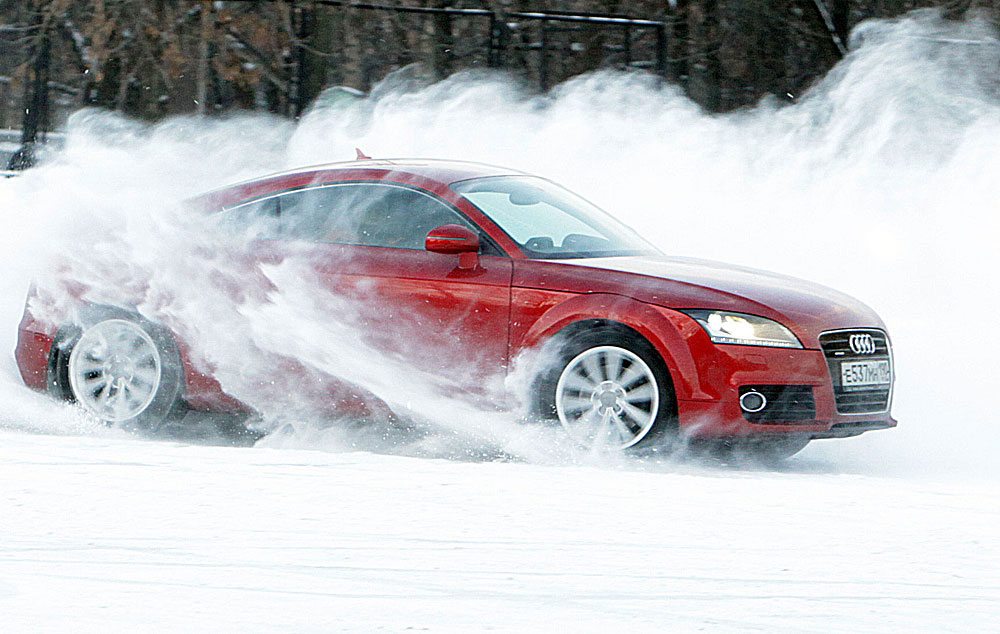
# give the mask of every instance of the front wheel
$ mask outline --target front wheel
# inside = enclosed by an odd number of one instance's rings
[[[129,312],[108,309],[81,327],[63,328],[54,349],[53,368],[55,374],[52,386],[59,396],[77,403],[86,411],[106,423],[152,432],[169,417],[178,413],[182,407],[183,372],[179,353],[171,333]]]
[[[559,361],[541,385],[543,403],[577,444],[587,448],[597,448],[620,451],[665,440],[664,435],[675,426],[673,390],[668,371],[653,347],[640,337],[620,328],[597,326],[571,336],[560,348]]]

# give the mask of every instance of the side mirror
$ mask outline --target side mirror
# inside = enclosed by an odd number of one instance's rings
[[[459,260],[458,269],[475,269],[479,264],[478,254],[480,247],[479,235],[467,228],[456,224],[447,224],[436,228],[429,232],[425,241],[425,249],[431,252],[443,254],[459,254]]]
[[[426,235],[425,249],[434,253],[449,254],[459,254],[479,251],[480,247],[479,236],[469,228],[454,224],[447,224],[434,229]]]

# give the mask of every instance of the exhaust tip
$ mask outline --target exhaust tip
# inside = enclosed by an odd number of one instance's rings
[[[739,399],[740,405],[743,410],[748,413],[757,413],[763,410],[767,405],[767,400],[765,396],[759,392],[752,390],[741,395]]]

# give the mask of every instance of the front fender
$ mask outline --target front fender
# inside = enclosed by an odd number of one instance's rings
[[[645,303],[625,296],[608,293],[579,294],[547,290],[516,288],[512,290],[514,311],[512,315],[511,350],[512,357],[522,351],[540,346],[572,323],[589,320],[614,321],[630,327],[649,341],[654,346],[669,369],[677,398],[681,400],[716,400],[720,396],[702,384],[696,357],[713,355],[713,348],[704,331],[693,319],[679,312]]]

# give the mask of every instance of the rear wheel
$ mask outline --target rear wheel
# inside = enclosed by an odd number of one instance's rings
[[[177,346],[170,332],[130,312],[114,309],[101,309],[81,327],[69,327],[61,330],[53,349],[52,367],[54,371],[52,386],[59,396],[76,403],[93,416],[108,423],[145,431],[154,431],[168,418],[183,412],[183,371]]]
[[[539,385],[542,413],[558,420],[567,433],[577,444],[589,448],[624,450],[640,446],[646,447],[665,440],[665,436],[676,427],[673,390],[668,371],[653,347],[646,341],[626,328],[612,325],[598,325],[568,336],[559,347],[558,361]]]

